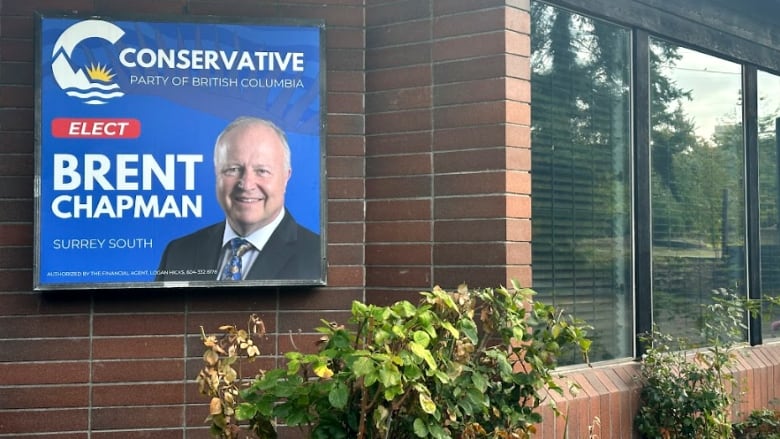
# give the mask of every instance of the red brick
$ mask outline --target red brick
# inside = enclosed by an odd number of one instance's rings
[[[507,53],[527,57],[531,57],[531,46],[530,35],[524,33],[510,32],[505,32],[505,49]]]
[[[443,62],[436,63],[434,66],[434,81],[438,84],[484,79],[498,78],[507,76],[507,55],[501,54],[497,55],[491,55],[463,60]]]
[[[371,133],[366,139],[366,157],[380,155],[416,152],[427,152],[431,151],[431,144],[432,136],[431,132],[408,133],[389,133],[381,134]]]
[[[507,8],[505,17],[506,29],[514,31],[523,34],[529,35],[531,32],[531,28],[530,7],[525,7],[521,6],[514,8]],[[522,0],[527,4],[530,0]]]
[[[33,178],[29,176],[23,177],[0,177],[0,198],[33,199]]]
[[[403,154],[405,155],[386,156],[370,157],[366,159],[366,174],[371,177],[388,177],[426,174],[430,174],[432,170],[431,162],[432,158],[431,154]]]
[[[447,152],[439,152],[434,155],[434,168],[440,174],[459,173],[507,169],[506,158],[507,148],[485,147],[476,149]]]
[[[363,232],[363,225],[359,223],[342,223],[340,224],[330,224],[328,228],[328,239],[329,243],[347,243],[362,242],[364,237]]]
[[[182,360],[160,360],[150,359],[148,360],[129,360],[107,361],[95,361],[92,365],[92,383],[101,383],[132,382],[141,381],[174,381],[183,379],[183,368],[184,364]]]
[[[485,126],[455,127],[447,129],[437,129],[434,134],[433,145],[435,151],[446,151],[469,150],[477,148],[492,147],[499,147],[503,150],[506,145],[506,134],[505,127],[498,125],[487,125]]]
[[[47,361],[56,360],[62,361],[71,360],[81,360],[89,358],[89,343],[87,339],[79,339],[71,338],[55,339],[39,339],[32,341],[24,339],[20,340],[16,340],[0,339],[0,362],[11,362]]]
[[[34,53],[33,43],[31,39],[5,39],[0,41],[0,52],[3,52],[3,61],[20,62],[32,62]]]
[[[0,410],[0,435],[9,435],[8,437],[15,433],[20,434],[34,432],[64,432],[82,430],[86,430],[88,426],[88,411],[85,409],[48,409],[40,412],[28,410],[23,411],[15,410]],[[54,437],[58,438],[63,437],[59,435],[45,436],[43,437]]]
[[[5,176],[29,176],[33,174],[35,169],[33,156],[30,154],[9,154],[3,156],[2,164],[0,162],[0,173]]]
[[[435,38],[442,38],[462,35],[466,32],[473,34],[482,34],[492,31],[504,31],[504,24],[505,8],[501,7],[490,9],[479,9],[475,8],[456,15],[447,15],[436,17],[434,28],[434,34]]]
[[[89,336],[89,316],[84,315],[80,316],[36,316],[7,317],[0,317],[0,334],[6,338],[34,338],[57,337],[81,337]]]
[[[161,336],[148,336],[136,338],[121,337],[103,338],[95,339],[92,344],[93,348],[93,358],[97,359],[148,358],[162,358],[181,357],[183,353],[184,342],[183,337]]]
[[[85,385],[80,386],[31,386],[4,388],[0,388],[0,410],[13,409],[60,408],[85,407],[89,404],[89,387]]]
[[[34,113],[32,108],[14,108],[10,109],[6,108],[0,108],[0,126],[5,131],[33,130]],[[17,157],[12,156],[8,158],[13,162]],[[32,163],[29,157],[22,156],[23,159],[26,158],[28,162]],[[25,168],[21,169],[11,170],[14,172],[20,172]]]
[[[181,314],[133,314],[131,315],[95,315],[93,321],[93,331],[94,336],[137,335],[162,335],[181,334],[184,328],[184,316]]]
[[[505,63],[506,67],[505,72],[506,76],[513,78],[517,78],[526,80],[530,80],[531,73],[530,62],[530,58],[526,56],[522,56],[510,54],[506,55]]]
[[[411,66],[429,63],[431,60],[431,46],[427,42],[415,43],[400,46],[393,46],[378,48],[374,48],[366,53],[366,68],[370,70],[386,68],[394,68],[404,66]]]
[[[375,5],[367,5],[366,17],[367,15],[366,25],[371,26],[383,25],[390,23],[412,21],[427,17],[430,10],[430,0],[399,0]]]
[[[429,20],[422,19],[418,20],[392,23],[386,25],[369,27],[366,32],[366,45],[371,48],[376,48],[430,40],[432,33],[431,23]]]
[[[174,427],[181,427],[183,419],[183,408],[177,405],[175,406],[117,407],[103,408],[94,408],[92,411],[92,421],[91,425],[93,432],[97,430],[140,429]]]
[[[31,131],[27,132],[3,132],[2,142],[0,142],[0,153],[17,154],[21,153],[26,154],[31,154],[34,149],[34,144],[33,135]]]
[[[366,284],[376,287],[386,286],[390,287],[411,288],[430,288],[431,282],[431,269],[426,267],[373,267],[369,266],[366,270]]]
[[[100,14],[120,14],[124,13],[143,14],[182,14],[185,10],[185,0],[136,0],[131,4],[109,0],[95,0],[95,11]]]
[[[366,303],[381,306],[388,306],[399,301],[406,300],[415,304],[420,303],[422,297],[420,294],[421,288],[403,289],[396,288],[386,289],[377,289],[379,288],[366,290]],[[430,290],[429,286],[424,288]]]
[[[335,71],[330,68],[327,74],[327,88],[328,92],[354,92],[361,93],[365,91],[366,82],[365,73],[362,71]]]
[[[94,313],[129,314],[135,314],[160,312],[167,313],[176,313],[180,312],[184,309],[186,297],[180,293],[159,289],[151,290],[123,290],[113,291],[107,294],[99,294],[95,296]]]
[[[366,77],[366,91],[369,92],[380,90],[386,90],[398,88],[406,88],[421,87],[430,85],[432,70],[430,65],[417,65],[367,72]]]
[[[20,16],[10,16],[3,15],[0,19],[0,37],[7,38],[30,38],[34,33],[33,14],[28,15]]]
[[[415,265],[430,265],[432,261],[431,250],[431,246],[426,244],[366,244],[366,263],[368,266],[387,265],[400,265],[404,266]]]
[[[507,219],[489,218],[490,219],[445,221],[444,220],[436,221],[434,225],[434,233],[437,243],[456,242],[479,242],[502,241],[507,239]]]
[[[281,17],[321,19],[325,20],[327,26],[359,27],[360,28],[364,26],[364,10],[362,6],[352,5],[337,5],[320,2],[316,4],[294,5],[290,2],[279,2],[277,8],[277,14]]]
[[[509,2],[506,0],[471,0],[468,2],[434,2],[434,12],[437,16],[441,15],[458,13],[471,11],[474,10],[481,10],[499,7],[503,7],[516,1],[517,0],[510,0]],[[524,1],[527,3],[527,0],[519,0]]]
[[[328,93],[327,100],[328,109],[332,113],[349,113],[362,114],[364,111],[364,98],[362,94],[356,93]]]
[[[328,272],[328,287],[359,287],[364,285],[364,266],[336,266],[334,267],[329,267]]]
[[[386,200],[384,201],[368,201],[366,208],[366,221],[408,220],[431,219],[431,200]]]
[[[507,216],[507,200],[505,195],[484,195],[482,196],[456,197],[439,199],[436,203],[434,216],[438,219],[466,219],[489,218],[501,218]]]
[[[459,266],[455,267],[439,266],[434,266],[434,283],[448,289],[456,288],[460,283],[465,283],[471,287],[477,288],[488,287],[496,287],[500,285],[508,285],[512,278],[509,267],[503,266]]]
[[[328,181],[328,200],[341,199],[360,199],[364,198],[365,180],[357,178],[343,179],[335,179],[335,178]]]
[[[326,142],[327,156],[363,156],[365,153],[365,139],[363,136],[349,135],[329,135]]]
[[[373,92],[366,95],[366,113],[373,113],[384,112],[420,108],[429,108],[432,100],[431,92],[432,88],[428,86],[421,87],[407,88]]]
[[[0,246],[27,245],[31,245],[33,241],[33,230],[31,224],[0,224]]]
[[[346,310],[351,309],[352,300],[362,300],[363,296],[363,290],[358,288],[343,288],[341,289],[333,289],[312,291],[307,293],[282,295],[279,300],[279,305],[280,309],[295,309],[296,311],[309,310],[315,311],[326,310]]]
[[[42,362],[28,363],[22,366],[17,363],[8,362],[6,363],[0,363],[0,385],[20,385],[69,384],[86,383],[89,379],[89,365],[86,361],[72,362],[56,361],[58,362]]]
[[[365,33],[364,28],[346,27],[328,27],[326,30],[326,38],[327,46],[331,48],[347,49],[364,49]]]
[[[479,80],[437,85],[434,89],[434,100],[435,104],[440,106],[447,105],[469,103],[482,103],[490,101],[503,101],[506,97],[506,78],[495,78],[491,79]]]
[[[184,433],[178,428],[166,430],[156,428],[151,430],[117,431],[112,431],[98,432],[100,431],[91,432],[91,439],[182,439]],[[186,439],[193,439],[192,435],[187,435]],[[208,433],[206,437],[210,436]]]
[[[364,255],[362,242],[354,245],[336,244],[329,244],[328,249],[328,258],[330,266],[339,265],[362,265],[364,262]]]
[[[386,113],[380,113],[368,114],[366,117],[366,133],[376,134],[381,133],[412,132],[415,131],[430,130],[432,125],[429,109],[413,109]]]
[[[362,158],[356,157],[328,157],[327,162],[328,176],[335,178],[364,177],[364,162]]]
[[[364,51],[355,49],[328,49],[326,54],[327,60],[327,65],[329,69],[342,70],[365,70]]]
[[[2,61],[0,64],[0,84],[7,85],[20,85],[33,86],[35,75],[33,62],[18,62]],[[29,125],[28,130],[32,131],[32,125]],[[3,125],[3,131],[9,131]]]
[[[402,198],[425,197],[431,196],[431,177],[427,175],[422,176],[408,176],[385,178],[370,178],[366,180],[366,192],[370,198]]]
[[[25,108],[24,107],[32,108],[34,104],[34,92],[32,87],[26,86],[5,85],[0,87],[0,106],[7,107]]]
[[[375,243],[386,242],[426,242],[431,240],[431,222],[427,221],[394,221],[390,222],[371,222],[366,224],[366,241]]]
[[[434,62],[444,62],[482,57],[491,54],[505,52],[506,40],[505,32],[501,31],[496,31],[484,34],[464,36],[437,41],[434,45],[433,50],[433,58]]]
[[[499,265],[512,263],[508,257],[508,248],[510,244],[498,242],[494,243],[462,243],[442,244],[434,244],[434,264],[438,266],[465,265],[463,266],[474,265],[478,266],[485,265]],[[520,263],[530,263],[530,252],[526,260]],[[530,251],[530,246],[526,248]]]
[[[434,124],[436,128],[447,128],[462,127],[480,125],[495,125],[505,123],[507,114],[507,103],[504,101],[492,101],[459,105],[455,106],[441,107],[434,110]]]
[[[63,7],[72,12],[76,11],[83,12],[92,11],[93,0],[68,0],[66,7],[61,0],[30,0],[28,1],[6,1],[3,5],[3,14],[8,16],[17,15],[32,16],[33,12],[40,11],[63,11]]]
[[[330,223],[339,222],[343,222],[364,221],[364,204],[362,200],[353,201],[351,200],[338,201],[328,201],[328,220]]]
[[[33,219],[33,200],[0,200],[0,222],[31,222]]]
[[[328,132],[334,134],[364,134],[364,116],[357,114],[338,114],[336,115],[332,114],[327,116]]]
[[[175,383],[131,384],[97,384],[92,387],[92,402],[93,406],[133,406],[166,405],[183,404],[183,400],[182,383],[173,382]]]
[[[438,175],[434,179],[434,192],[437,197],[442,196],[503,193],[507,191],[506,176],[506,172],[494,171],[478,172]]]

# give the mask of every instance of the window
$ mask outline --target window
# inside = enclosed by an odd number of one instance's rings
[[[759,187],[760,225],[759,229],[760,237],[761,281],[763,293],[774,297],[780,297],[780,218],[780,169],[778,165],[780,145],[780,87],[780,76],[758,70],[757,84],[758,103],[757,107],[758,125]],[[764,338],[775,338],[780,336],[780,309],[767,308],[762,331]]]
[[[626,29],[539,3],[532,4],[533,33],[532,78],[532,157],[533,285],[541,300],[559,307],[594,326],[592,360],[601,360],[631,356],[633,350],[631,251],[631,228],[630,33]]]
[[[728,289],[743,297],[780,296],[780,76],[657,37],[642,29],[631,29],[534,0],[531,5],[533,286],[540,298],[593,325],[594,361],[633,356],[637,333],[650,330],[653,322],[664,332],[696,340],[703,304],[710,303],[713,290]],[[762,317],[750,322],[750,342],[780,337],[780,307],[762,309]],[[635,22],[653,26],[656,20],[634,17]],[[702,26],[697,37],[700,45],[707,44]],[[766,59],[763,48],[756,48],[756,58]],[[729,48],[728,36],[716,45]],[[672,30],[679,38],[685,34],[678,28]],[[743,56],[739,50],[732,50],[731,56]]]
[[[741,69],[740,65],[656,39],[650,38],[650,140],[652,236],[652,266],[653,320],[662,331],[673,335],[691,337],[701,311],[701,304],[709,303],[714,289],[728,288],[744,295],[746,270],[745,259],[745,202],[742,116],[741,101]]]

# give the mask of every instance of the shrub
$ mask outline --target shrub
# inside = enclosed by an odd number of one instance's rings
[[[780,439],[780,410],[761,409],[753,411],[744,421],[734,424],[733,429],[735,439]]]
[[[423,293],[418,306],[403,300],[386,307],[353,302],[349,327],[326,321],[318,330],[323,336],[316,353],[290,352],[286,354],[287,367],[262,372],[248,387],[238,392],[234,373],[228,370],[252,338],[252,331],[243,333],[231,326],[224,327],[222,338],[204,336],[207,352],[204,358],[206,365],[198,380],[203,392],[212,396],[210,420],[215,435],[226,438],[238,437],[236,419],[248,422],[246,428],[262,438],[275,437],[274,423],[277,419],[289,426],[301,426],[314,438],[465,438],[528,438],[541,418],[537,409],[545,401],[548,391],[562,392],[552,373],[560,356],[567,350],[576,350],[586,356],[590,345],[584,324],[547,305],[532,301],[533,291],[516,287],[474,290],[461,286],[454,293],[438,288]]]
[[[753,305],[738,297],[732,292],[721,289],[713,292],[713,303],[705,307],[700,337],[706,347],[697,349],[684,338],[675,339],[655,328],[652,333],[640,338],[649,347],[642,359],[640,379],[642,386],[640,397],[641,405],[634,422],[638,431],[648,438],[731,438],[731,430],[729,410],[735,399],[731,390],[737,387],[730,369],[735,363],[733,347],[744,338],[746,311],[753,310]]]

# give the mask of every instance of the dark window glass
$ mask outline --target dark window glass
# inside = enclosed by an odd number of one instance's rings
[[[695,339],[699,326],[703,304],[711,303],[712,290],[726,288],[743,295],[746,275],[745,252],[745,205],[743,131],[741,119],[741,66],[734,63],[652,38],[650,47],[651,179],[653,319],[663,332]]]
[[[532,6],[532,199],[533,243],[533,287],[539,294],[539,300],[555,305],[592,325],[593,350],[591,359],[595,361],[631,356],[633,347],[631,219],[630,40],[630,32],[624,28],[536,2]]]
[[[762,294],[780,298],[780,231],[778,227],[780,223],[780,168],[777,163],[780,158],[780,112],[780,76],[760,71],[757,77],[758,111],[759,183],[761,279]],[[763,338],[773,338],[780,337],[780,309],[772,306],[766,306],[762,326]]]

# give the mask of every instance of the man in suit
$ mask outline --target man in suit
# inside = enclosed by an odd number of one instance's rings
[[[214,163],[217,183],[216,190],[218,201],[226,216],[225,220],[170,242],[163,253],[155,281],[219,280],[224,281],[255,280],[282,280],[287,279],[319,281],[322,277],[321,246],[319,235],[299,225],[284,207],[286,186],[292,173],[289,146],[284,132],[270,121],[258,118],[242,117],[230,123],[217,138],[214,150]]]

